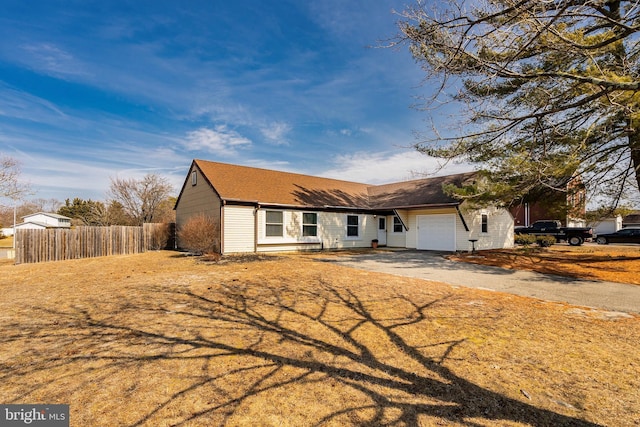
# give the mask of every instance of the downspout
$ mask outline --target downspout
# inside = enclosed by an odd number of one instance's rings
[[[257,253],[258,245],[258,224],[259,226],[258,219],[258,212],[260,208],[260,204],[257,204],[254,208],[254,253]]]
[[[226,205],[226,201],[222,199],[220,206],[220,254],[224,256],[224,223],[225,225],[224,218],[224,206]]]

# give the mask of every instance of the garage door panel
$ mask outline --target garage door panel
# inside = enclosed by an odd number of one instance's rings
[[[455,251],[456,226],[454,214],[439,214],[437,215],[421,215],[417,216],[417,249],[426,250],[432,250]]]

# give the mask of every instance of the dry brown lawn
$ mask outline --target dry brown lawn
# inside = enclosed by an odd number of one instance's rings
[[[13,244],[13,236],[8,236],[10,237],[4,237],[0,238],[0,248],[12,248]]]
[[[639,317],[609,318],[596,311],[521,297],[351,269],[303,255],[223,259],[222,263],[206,263],[170,252],[49,263],[0,266],[0,399],[2,403],[70,403],[71,425],[76,426],[273,426],[432,426],[521,426],[604,425],[631,426],[640,424],[640,384]]]
[[[576,247],[565,245],[554,245],[548,248],[523,248],[483,251],[476,255],[465,253],[450,257],[456,260],[515,269],[523,269],[546,273],[577,277],[588,279],[610,281],[640,285],[640,245],[587,245]]]

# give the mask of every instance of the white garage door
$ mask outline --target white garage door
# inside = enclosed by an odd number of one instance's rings
[[[421,215],[417,216],[417,249],[424,250],[432,250],[455,251],[455,233],[456,229],[455,214],[439,214],[435,215]]]

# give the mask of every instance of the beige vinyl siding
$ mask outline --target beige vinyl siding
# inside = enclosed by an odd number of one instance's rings
[[[322,212],[319,218],[320,227],[319,232],[325,249],[338,249],[351,248],[370,247],[372,240],[377,238],[377,220],[371,215],[330,212]],[[359,237],[347,237],[347,215],[353,215],[358,216],[359,222]]]
[[[178,229],[192,216],[204,213],[205,215],[213,217],[220,221],[220,210],[221,202],[217,195],[211,187],[201,175],[197,171],[197,185],[193,186],[191,182],[191,176],[193,169],[189,172],[188,179],[182,193],[178,204],[176,207],[176,221]]]
[[[394,216],[387,216],[387,247],[405,248],[407,241],[406,235],[406,231],[403,226],[402,232],[394,232]],[[406,211],[398,211],[399,216],[406,225],[408,222],[408,216]]]
[[[456,218],[456,251],[466,251],[471,250],[471,242],[468,240],[474,238],[472,233],[471,224],[468,217],[462,213],[469,231],[466,230],[459,213],[455,210]],[[476,248],[477,250],[477,243]]]
[[[294,244],[303,241],[302,232],[302,212],[293,211],[289,211],[281,209],[275,209],[262,208],[257,211],[258,219],[257,223],[258,227],[258,245],[279,244]],[[266,218],[269,211],[279,212],[282,213],[282,236],[267,236],[266,229]],[[319,239],[311,237],[305,239],[312,242],[314,240],[319,242]]]
[[[321,214],[313,211],[290,211],[292,210],[261,208],[257,213],[258,218],[257,225],[258,246],[257,248],[258,252],[296,251],[313,250],[317,250],[322,249],[322,243],[319,236],[321,231],[320,220]],[[266,236],[266,219],[268,211],[282,212],[282,236]],[[303,236],[303,213],[316,213],[318,216],[318,236]]]
[[[255,235],[254,231],[255,217],[255,208],[248,206],[233,206],[227,205],[223,207],[224,225],[223,254],[234,253],[255,252]]]
[[[470,239],[475,239],[479,240],[475,244],[476,249],[487,249],[506,248],[513,247],[513,218],[509,212],[503,209],[489,208],[482,210],[475,210],[469,211],[462,209],[461,212],[470,231],[466,231],[460,216],[455,208],[446,208],[442,209],[429,209],[408,211],[408,224],[409,229],[406,233],[406,247],[415,249],[417,246],[417,227],[416,218],[420,215],[447,214],[455,214],[456,251],[469,251],[472,247]],[[481,216],[483,213],[488,215],[488,233],[481,233]]]
[[[257,211],[258,219],[257,223],[258,247],[258,252],[275,251],[287,251],[370,247],[372,240],[377,238],[377,223],[373,215],[352,214],[358,216],[359,226],[359,237],[347,237],[347,215],[352,215],[347,213],[282,210],[264,208]],[[283,212],[283,236],[266,236],[266,213],[270,210]],[[317,236],[303,236],[303,213],[317,213]]]
[[[196,171],[197,177],[197,184],[193,187],[191,175],[194,169],[192,168],[189,172],[188,178],[183,189],[178,203],[176,207],[176,227],[178,231],[192,216],[202,214],[214,218],[219,225],[220,223],[221,201],[215,192],[198,171]],[[178,238],[178,247],[180,247],[180,243]]]
[[[275,244],[259,244],[257,250],[259,252],[289,252],[312,251],[322,250],[321,242],[316,242],[314,243],[301,243],[297,244],[293,243],[287,244],[281,243]]]
[[[469,238],[478,240],[475,244],[476,250],[496,249],[513,247],[514,243],[514,222],[513,217],[506,209],[490,208],[462,213],[470,229]],[[487,214],[487,233],[482,233],[482,215]],[[461,247],[460,250],[471,250],[471,244],[467,242],[467,247]]]

